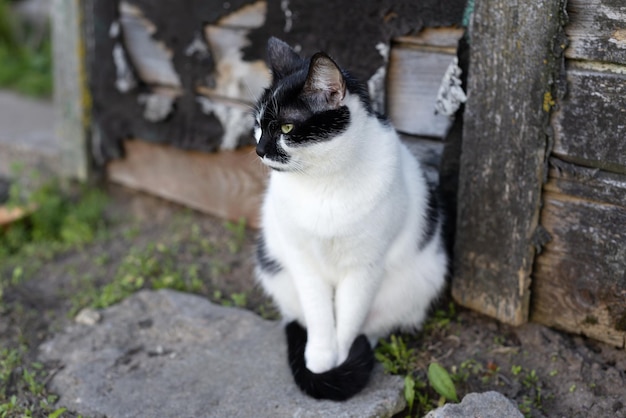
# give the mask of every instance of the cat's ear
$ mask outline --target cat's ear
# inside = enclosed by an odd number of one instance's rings
[[[308,75],[303,89],[306,95],[315,99],[316,102],[324,107],[330,108],[334,108],[338,107],[345,96],[346,90],[345,80],[340,69],[334,61],[326,53],[320,52],[311,57]]]
[[[303,65],[303,59],[286,43],[276,37],[272,37],[268,40],[267,51],[269,64],[275,79],[279,79],[294,72]]]

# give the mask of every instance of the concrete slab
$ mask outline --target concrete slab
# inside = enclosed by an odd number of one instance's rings
[[[22,163],[26,169],[36,169],[45,173],[50,172],[55,172],[59,166],[61,155],[61,144],[55,133],[55,115],[52,101],[38,100],[22,96],[13,92],[0,90],[0,176],[10,176],[13,163]]]
[[[346,402],[319,401],[302,394],[293,382],[286,360],[286,347],[282,325],[274,321],[267,321],[248,311],[218,306],[201,297],[168,290],[140,292],[121,303],[100,312],[102,320],[92,325],[95,321],[84,321],[70,326],[41,347],[41,361],[60,361],[63,367],[50,382],[52,390],[60,395],[59,404],[86,416],[115,418],[136,417],[357,417],[390,417],[404,408],[403,378],[386,375],[378,365],[368,387],[361,393]]]

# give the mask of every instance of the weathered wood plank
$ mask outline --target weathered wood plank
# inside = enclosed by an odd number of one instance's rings
[[[86,49],[84,32],[81,24],[84,17],[84,8],[82,3],[74,0],[53,0],[50,8],[52,20],[52,35],[54,47],[54,98],[56,117],[56,128],[61,147],[61,163],[58,168],[63,175],[85,180],[88,176],[90,166],[88,144],[88,131],[90,122],[91,104],[91,97],[88,90],[88,72],[85,56]]]
[[[151,0],[86,0],[88,41],[95,138],[92,153],[98,164],[123,155],[121,144],[126,138],[138,138],[155,143],[168,143],[180,148],[213,151],[252,143],[250,135],[244,136],[229,131],[239,117],[219,103],[209,106],[198,91],[208,92],[210,96],[253,102],[269,76],[264,63],[267,39],[270,35],[281,37],[306,55],[325,49],[341,64],[367,83],[379,110],[382,106],[389,47],[392,37],[410,34],[428,26],[451,26],[460,23],[465,0],[401,0],[391,5],[372,0],[360,2],[358,8],[348,1],[316,3],[304,0],[277,1],[253,0],[236,0],[213,4],[200,0],[155,1]],[[155,90],[166,86],[176,93],[174,98]]]
[[[465,29],[454,27],[440,27],[438,28],[426,28],[416,34],[408,36],[401,36],[394,38],[394,43],[440,48],[454,55],[458,42],[463,35]]]
[[[558,109],[553,116],[553,125],[555,133],[555,141],[553,153],[563,159],[584,165],[622,173],[626,173],[626,66],[622,72],[612,71],[595,71],[570,65],[567,72],[568,93],[559,103]]]
[[[544,194],[544,207],[541,218],[541,224],[551,235],[552,239],[537,258],[534,272],[532,320],[572,332],[580,333],[623,348],[626,336],[626,230],[626,207],[589,201],[550,191]]]
[[[552,92],[551,81],[560,64],[559,48],[555,51],[554,42],[559,39],[562,26],[562,2],[553,0],[522,2],[505,0],[477,1],[470,30],[471,36],[470,69],[459,178],[457,225],[452,293],[459,303],[511,324],[523,324],[528,318],[530,293],[529,288],[534,255],[533,239],[538,223],[542,180],[545,168],[545,152],[548,142],[545,128],[549,121],[549,114],[543,109],[544,97]]]
[[[267,171],[258,160],[253,148],[247,147],[237,151],[225,151],[218,154],[209,154],[196,151],[185,151],[168,146],[136,141],[124,141],[125,159],[111,161],[107,166],[107,174],[111,180],[129,187],[149,192],[156,195],[226,219],[235,220],[246,217],[248,226],[258,227],[260,205],[267,175]]]
[[[454,53],[428,51],[404,45],[396,45],[391,50],[387,84],[387,92],[388,114],[397,130],[408,134],[441,138],[445,135],[451,124],[451,120],[448,116],[435,114],[435,106],[440,85],[447,68],[455,57]]]
[[[626,175],[613,173],[591,168],[583,167],[568,163],[553,157],[550,160],[549,181],[543,186],[545,191],[572,196],[580,199],[626,207]]]
[[[621,0],[569,0],[567,8],[569,16],[569,24],[565,27],[570,43],[565,55],[569,58],[600,61],[626,64],[626,4]]]

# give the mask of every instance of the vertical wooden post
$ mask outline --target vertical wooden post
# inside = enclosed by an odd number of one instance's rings
[[[91,101],[87,85],[87,72],[85,66],[85,38],[82,28],[82,20],[83,14],[80,0],[52,0],[51,8],[52,12],[52,33],[54,49],[54,102],[57,115],[57,133],[61,146],[61,164],[60,171],[63,175],[84,180],[88,178],[88,133],[90,121]]]
[[[455,253],[455,275],[452,287],[453,296],[461,304],[513,325],[524,323],[528,318],[530,277],[534,256],[542,185],[546,169],[546,156],[550,146],[550,138],[547,132],[554,88],[553,76],[557,71],[562,52],[561,39],[564,6],[562,0],[485,0],[476,2],[470,32],[470,66],[459,180],[457,226]]]

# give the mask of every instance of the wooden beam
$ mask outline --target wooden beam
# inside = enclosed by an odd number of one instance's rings
[[[585,335],[624,348],[626,336],[626,272],[626,228],[626,203],[622,198],[621,205],[611,204],[589,199],[590,195],[595,199],[604,197],[597,194],[596,186],[605,183],[605,189],[612,188],[626,190],[626,177],[618,183],[609,173],[596,173],[595,177],[588,179],[552,179],[544,196],[544,207],[540,221],[552,238],[537,258],[534,275],[532,320],[550,326]],[[579,197],[563,194],[565,189],[585,197]]]
[[[623,1],[615,0],[568,0],[567,8],[569,19],[569,23],[565,29],[570,42],[566,52],[566,57],[574,59],[599,61],[626,64],[626,9]]]
[[[54,47],[54,100],[56,115],[56,128],[61,148],[61,163],[58,171],[63,175],[83,180],[87,179],[90,167],[88,153],[90,139],[88,133],[91,121],[91,96],[88,89],[88,78],[86,64],[86,55],[85,36],[83,30],[84,4],[77,0],[52,0],[51,8],[52,16],[52,36]]]
[[[106,168],[110,179],[125,186],[149,192],[156,195],[223,218],[232,220],[247,219],[247,226],[258,227],[260,205],[267,175],[267,169],[260,163],[252,147],[246,147],[237,151],[225,151],[215,154],[184,150],[165,145],[160,145],[138,140],[124,141],[125,159],[111,161]]]
[[[387,83],[387,90],[388,114],[394,125],[399,131],[407,134],[440,138],[444,136],[451,124],[451,120],[448,116],[434,113],[438,91],[445,72],[455,56],[454,49],[448,50],[429,50],[424,46],[417,47],[406,44],[395,45],[391,50]]]
[[[567,94],[559,103],[559,110],[554,114],[553,123],[555,134],[555,141],[553,153],[563,159],[587,166],[620,173],[626,174],[626,101],[626,66],[621,66],[590,63],[569,63],[567,70]]]
[[[545,162],[549,139],[546,134],[551,100],[553,89],[552,81],[562,60],[561,40],[564,6],[561,0],[539,0],[531,2],[504,0],[477,1],[470,30],[470,68],[459,180],[457,224],[452,294],[459,303],[510,324],[518,325],[527,321],[529,311],[530,281],[534,255],[534,239],[538,222],[542,181],[545,174]]]

